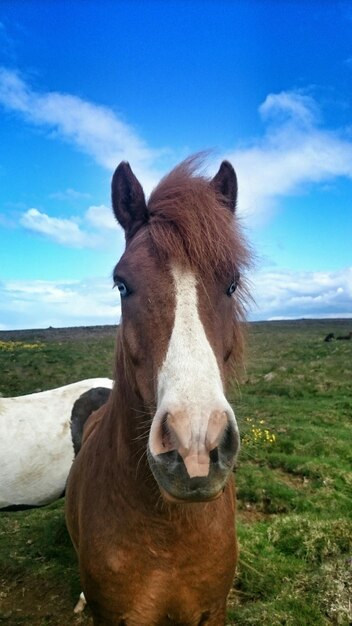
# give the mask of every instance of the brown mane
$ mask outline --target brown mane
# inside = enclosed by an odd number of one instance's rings
[[[223,278],[235,270],[239,271],[249,263],[248,250],[244,243],[237,223],[234,224],[233,215],[227,206],[222,196],[218,194],[208,178],[198,172],[203,160],[201,156],[195,155],[185,160],[164,177],[152,193],[148,202],[149,230],[155,249],[162,260],[175,259],[188,262],[192,266],[204,271],[209,276],[216,274],[217,278]]]
[[[203,154],[197,154],[190,157],[177,166],[163,178],[151,194],[148,204],[149,221],[148,228],[154,250],[162,263],[176,260],[199,270],[206,280],[213,279],[231,283],[236,273],[240,274],[251,265],[251,255],[249,247],[242,234],[238,217],[234,217],[221,194],[217,193],[209,178],[199,173],[204,161]],[[242,322],[245,317],[246,304],[249,298],[245,278],[241,277],[234,300],[234,333],[236,346],[233,360],[233,364],[237,366],[242,364],[243,349]]]

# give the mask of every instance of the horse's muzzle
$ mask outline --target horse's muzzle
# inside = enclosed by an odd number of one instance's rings
[[[227,481],[228,476],[233,468],[239,448],[239,433],[232,424],[228,422],[216,447],[204,454],[204,463],[205,471],[200,470],[200,475],[190,475],[189,468],[178,450],[174,449],[153,455],[148,444],[148,462],[155,479],[165,499],[173,501],[196,502],[213,500],[221,494]]]

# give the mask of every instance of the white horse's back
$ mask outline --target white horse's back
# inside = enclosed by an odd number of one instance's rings
[[[113,381],[107,378],[92,378],[54,389],[12,398],[0,398],[0,509],[11,506],[31,505],[36,506],[45,504],[58,498],[64,491],[67,477],[74,458],[74,449],[70,425],[72,408],[76,400],[84,393],[93,388],[102,387],[112,389]]]

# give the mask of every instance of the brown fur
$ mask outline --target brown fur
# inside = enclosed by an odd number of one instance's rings
[[[195,174],[195,168],[199,166],[197,157],[192,157],[178,166],[162,180],[152,193],[148,202],[149,218],[149,230],[156,252],[164,262],[174,258],[178,260],[183,258],[194,268],[200,270],[209,277],[219,278],[232,273],[236,267],[242,267],[248,260],[247,249],[244,245],[239,230],[234,228],[233,215],[224,202],[221,196],[206,177]]]
[[[148,228],[155,252],[161,263],[169,263],[175,259],[195,269],[203,281],[206,293],[211,291],[211,282],[231,283],[236,272],[240,273],[251,265],[251,256],[248,246],[243,237],[238,221],[234,222],[232,213],[228,208],[226,200],[207,177],[196,173],[202,163],[202,154],[192,156],[173,169],[170,174],[163,178],[151,195],[148,204],[149,217]],[[249,298],[245,278],[241,276],[235,300],[233,302],[233,330],[235,343],[230,366],[241,366],[243,353],[243,322],[245,314],[244,305]]]
[[[226,598],[232,583],[237,557],[234,492],[232,476],[219,498],[211,502],[186,504],[168,502],[163,498],[150,470],[146,456],[147,437],[155,409],[155,385],[158,369],[164,359],[173,323],[174,294],[170,287],[169,266],[172,261],[193,268],[198,278],[200,315],[226,385],[232,361],[240,359],[242,344],[240,326],[242,307],[238,300],[226,296],[226,287],[248,262],[248,255],[237,225],[233,229],[232,214],[214,182],[194,174],[194,160],[188,160],[163,180],[152,194],[147,209],[143,202],[140,185],[135,186],[132,171],[124,165],[130,189],[126,191],[123,179],[118,178],[119,188],[113,197],[115,212],[126,229],[127,249],[114,271],[131,287],[133,295],[122,301],[122,321],[117,344],[116,375],[117,382],[108,403],[88,419],[83,445],[70,473],[66,498],[68,527],[79,558],[82,585],[93,614],[95,626],[224,626],[226,613]],[[122,217],[116,207],[122,192],[124,201]],[[126,208],[129,195],[133,202],[133,219]]]

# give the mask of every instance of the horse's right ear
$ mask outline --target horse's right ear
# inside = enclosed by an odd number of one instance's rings
[[[118,221],[125,231],[126,239],[131,238],[134,234],[142,225],[148,221],[148,213],[144,193],[141,185],[133,173],[129,163],[125,162],[121,162],[115,171],[112,180],[112,204],[114,213]]]
[[[238,187],[236,174],[234,169],[228,161],[223,161],[218,172],[211,181],[211,184],[216,191],[221,194],[224,204],[229,208],[232,213],[235,213],[237,200]]]

